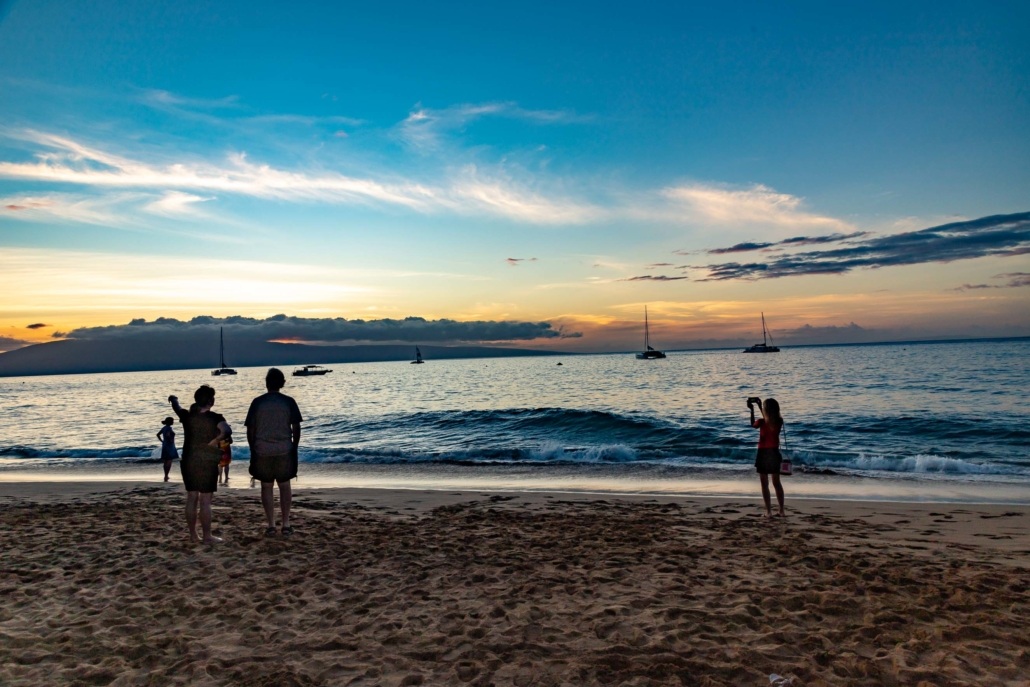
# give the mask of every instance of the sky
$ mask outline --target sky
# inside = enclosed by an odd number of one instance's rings
[[[801,3],[601,2],[200,2],[0,1],[0,351],[63,337],[119,336],[156,322],[182,327],[248,323],[283,340],[334,343],[410,340],[506,345],[567,352],[640,349],[646,305],[653,345],[668,349],[747,344],[760,339],[763,311],[776,343],[794,344],[1030,335],[1030,5],[1024,2]]]

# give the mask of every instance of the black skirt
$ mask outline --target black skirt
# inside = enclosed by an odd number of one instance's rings
[[[778,448],[758,448],[756,456],[755,465],[757,472],[764,474],[779,474],[782,461],[782,457]]]
[[[184,457],[180,462],[181,472],[186,490],[204,493],[213,493],[217,491],[218,475],[218,465],[220,457],[217,453],[215,457],[203,456],[192,456],[188,458]]]

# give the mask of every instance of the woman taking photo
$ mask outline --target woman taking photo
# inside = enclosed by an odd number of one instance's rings
[[[763,403],[760,398],[752,397],[747,402],[750,413],[752,427],[759,429],[760,433],[755,465],[760,477],[762,490],[766,511],[766,517],[772,517],[771,498],[769,487],[769,480],[771,476],[779,507],[778,516],[784,517],[784,493],[780,478],[782,458],[779,448],[779,436],[784,426],[778,402],[770,397]],[[754,409],[755,404],[759,407],[763,417],[756,420]]]

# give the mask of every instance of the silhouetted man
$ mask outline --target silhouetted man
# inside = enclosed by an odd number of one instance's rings
[[[251,455],[249,473],[261,483],[261,499],[267,519],[266,536],[274,536],[276,532],[274,516],[274,481],[279,487],[283,537],[294,533],[289,521],[292,494],[290,480],[297,476],[298,449],[301,433],[302,416],[294,399],[280,392],[285,383],[285,376],[278,368],[271,368],[266,375],[267,392],[252,401],[245,422]]]

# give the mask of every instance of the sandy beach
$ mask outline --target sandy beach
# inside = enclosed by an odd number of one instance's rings
[[[345,489],[298,489],[292,538],[266,538],[257,493],[241,488],[216,495],[215,533],[225,541],[213,548],[189,543],[183,522],[181,485],[121,483],[0,483],[0,526],[4,531],[0,569],[0,685],[770,685],[770,673],[793,679],[793,685],[1028,685],[1030,676],[1030,506],[788,500],[788,519],[766,521],[757,499]]]

